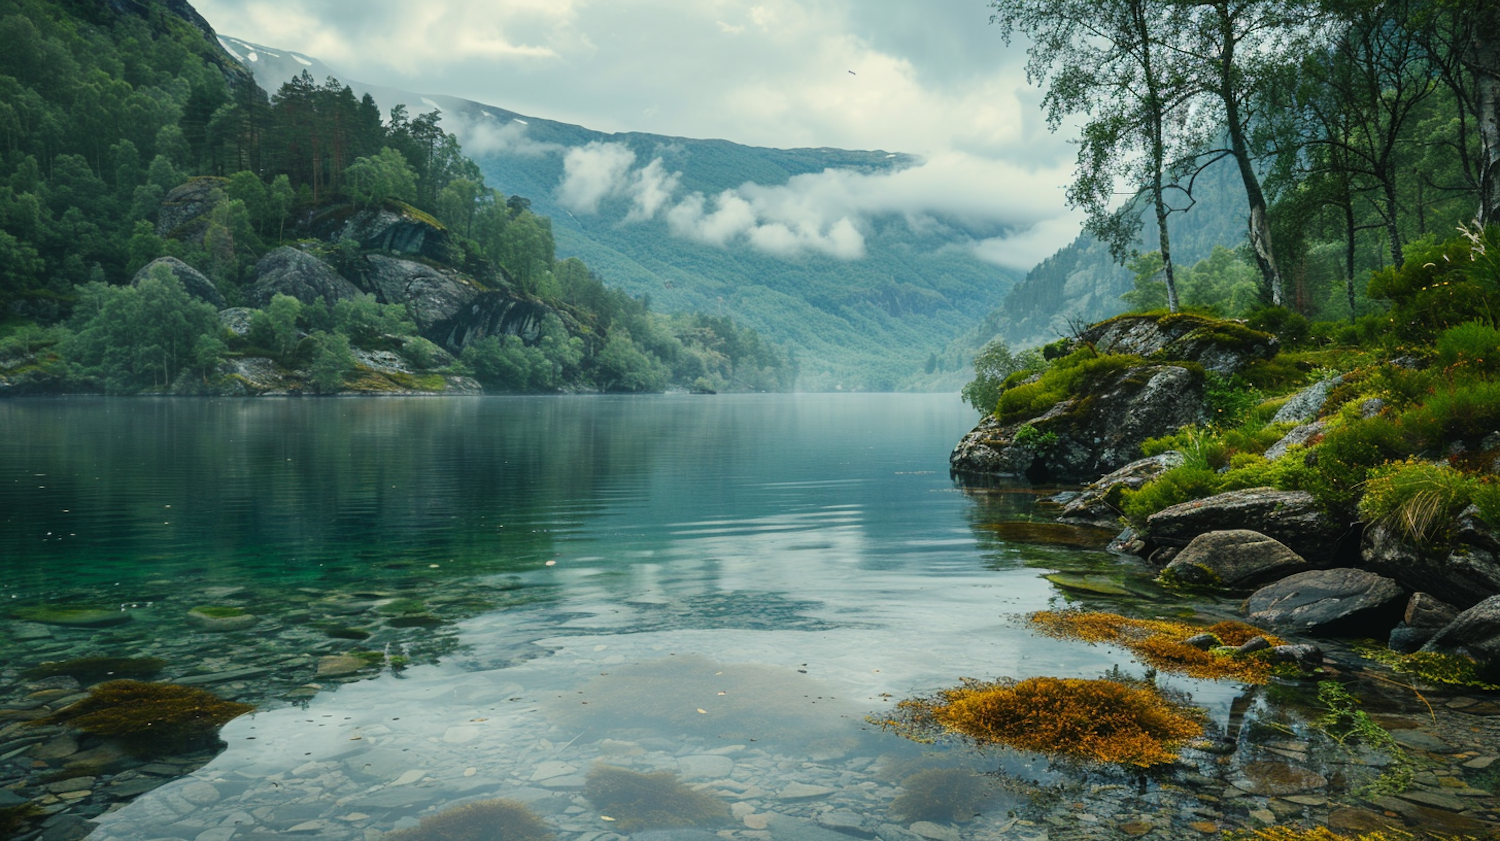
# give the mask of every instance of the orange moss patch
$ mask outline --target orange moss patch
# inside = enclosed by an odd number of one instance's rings
[[[1127,648],[1145,664],[1155,669],[1202,679],[1235,679],[1254,684],[1266,684],[1272,673],[1272,665],[1263,657],[1218,653],[1186,644],[1185,639],[1205,633],[1212,634],[1225,646],[1239,646],[1257,636],[1264,637],[1273,647],[1285,643],[1268,632],[1240,622],[1226,621],[1205,628],[1171,620],[1134,619],[1110,613],[1085,611],[1040,611],[1029,616],[1029,621],[1044,635],[1061,639],[1076,639],[1091,643],[1109,643]]]
[[[980,744],[998,744],[1064,759],[1145,767],[1175,761],[1174,747],[1203,733],[1202,717],[1194,710],[1175,704],[1153,688],[1116,681],[1039,677],[1018,681],[1006,679],[990,682],[967,680],[959,687],[944,690],[931,697],[900,701],[893,717],[877,724],[911,738],[926,740],[943,733],[955,733]]]

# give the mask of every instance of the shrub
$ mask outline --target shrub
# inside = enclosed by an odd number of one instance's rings
[[[1439,363],[1450,372],[1491,377],[1500,372],[1500,331],[1489,324],[1473,321],[1451,328],[1440,334],[1436,342]]]
[[[1247,326],[1251,329],[1276,335],[1285,348],[1291,348],[1305,343],[1310,336],[1312,326],[1306,317],[1299,313],[1286,308],[1273,306],[1256,310],[1247,317]]]
[[[1145,519],[1156,512],[1176,504],[1217,494],[1220,484],[1220,476],[1210,469],[1183,465],[1165,472],[1149,483],[1136,490],[1126,490],[1122,493],[1121,508],[1126,517],[1136,523],[1144,523]]]
[[[1175,747],[1204,733],[1200,715],[1168,699],[1153,687],[1116,680],[1096,680],[1037,677],[1018,681],[1006,679],[989,682],[966,680],[958,687],[941,691],[931,697],[900,701],[892,717],[877,724],[911,738],[926,739],[945,733],[956,734],[982,745],[999,744],[1060,759],[1144,767],[1175,761]]]
[[[1260,391],[1238,375],[1224,376],[1209,371],[1205,378],[1204,394],[1211,423],[1226,427],[1239,425],[1245,421],[1264,398]]]
[[[1476,313],[1500,312],[1500,286],[1495,264],[1500,254],[1500,228],[1492,226],[1482,233],[1470,232],[1442,242],[1426,239],[1411,243],[1405,248],[1406,259],[1402,266],[1385,269],[1372,274],[1369,284],[1370,297],[1388,299],[1393,305],[1386,328],[1392,338],[1399,342],[1427,344],[1432,341],[1438,333],[1473,320]]]
[[[983,415],[994,411],[1000,396],[1011,376],[1017,372],[1034,370],[1042,366],[1042,361],[1036,351],[1030,350],[1014,355],[1003,340],[996,338],[987,343],[973,359],[975,378],[962,388],[962,398]]]
[[[1410,459],[1406,461],[1385,465],[1372,471],[1358,507],[1361,517],[1367,522],[1389,524],[1409,542],[1420,545],[1442,535],[1454,518],[1470,504],[1480,479],[1459,472],[1450,467]]]
[[[1442,447],[1456,439],[1479,440],[1500,428],[1500,381],[1482,381],[1441,389],[1430,395],[1423,404],[1412,409],[1402,416],[1401,422],[1406,428],[1409,442],[1414,450]]]
[[[1057,361],[1035,382],[1011,386],[1001,393],[995,412],[1000,423],[1006,424],[1031,418],[1070,396],[1085,393],[1110,375],[1145,363],[1141,357],[1130,355],[1100,355],[1091,348],[1085,347]]]
[[[1308,477],[1307,487],[1324,507],[1332,511],[1348,512],[1352,509],[1360,488],[1372,469],[1392,460],[1404,457],[1409,451],[1400,427],[1393,421],[1384,417],[1347,422],[1330,430],[1316,450],[1317,458],[1314,470]]]

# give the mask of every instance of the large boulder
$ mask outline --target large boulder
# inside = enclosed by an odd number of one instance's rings
[[[1163,570],[1162,579],[1194,585],[1235,589],[1246,588],[1309,569],[1309,563],[1281,542],[1255,531],[1235,529],[1204,533],[1194,538]]]
[[[484,289],[452,269],[438,268],[424,263],[382,255],[368,255],[365,259],[367,267],[364,277],[365,284],[374,290],[379,299],[387,303],[405,303],[413,319],[424,336],[434,326],[451,320],[483,293]]]
[[[1453,538],[1443,546],[1417,547],[1405,541],[1397,530],[1384,523],[1376,523],[1366,528],[1361,546],[1362,566],[1392,578],[1413,590],[1420,589],[1460,608],[1467,608],[1490,596],[1500,595],[1500,538],[1477,517],[1477,510],[1471,508],[1460,515],[1452,530]]]
[[[1414,592],[1407,603],[1402,622],[1392,631],[1389,640],[1389,648],[1400,653],[1411,653],[1419,649],[1441,630],[1457,618],[1460,610],[1427,593]]]
[[[1273,461],[1282,457],[1293,446],[1299,446],[1306,447],[1314,445],[1322,440],[1326,427],[1325,420],[1315,420],[1300,425],[1290,430],[1279,440],[1265,451],[1263,455],[1266,460]]]
[[[1339,568],[1298,573],[1270,584],[1254,592],[1244,603],[1244,611],[1250,623],[1312,635],[1382,637],[1400,620],[1405,601],[1405,592],[1396,582],[1371,572],[1350,568]]]
[[[256,280],[245,292],[245,301],[249,307],[264,308],[276,294],[289,295],[308,305],[321,301],[331,305],[339,301],[357,297],[362,292],[326,263],[311,254],[289,246],[282,246],[266,254],[255,266]]]
[[[1096,480],[1080,491],[1057,496],[1052,498],[1061,508],[1056,520],[1065,524],[1091,526],[1103,528],[1116,527],[1122,515],[1114,503],[1121,489],[1137,490],[1166,471],[1183,463],[1184,455],[1174,450],[1134,461]]]
[[[1195,362],[1206,370],[1225,375],[1235,374],[1252,361],[1274,357],[1279,349],[1278,340],[1272,335],[1251,329],[1240,323],[1187,314],[1179,314],[1162,317],[1137,315],[1120,316],[1092,326],[1079,335],[1077,342],[1091,344],[1099,353],[1130,354],[1157,359]]]
[[[159,267],[166,267],[182,285],[188,294],[219,309],[226,307],[226,302],[211,280],[200,272],[175,257],[168,256],[156,259],[139,270],[132,279],[132,285],[137,286],[154,271]]]
[[[1500,666],[1500,596],[1492,596],[1459,614],[1454,620],[1435,635],[1421,650],[1426,651],[1461,655],[1475,660],[1492,668]]]
[[[1267,487],[1231,491],[1169,507],[1147,517],[1143,538],[1149,547],[1184,547],[1199,535],[1214,531],[1248,529],[1276,539],[1316,567],[1334,566],[1344,560],[1348,529],[1330,520],[1311,494],[1304,491],[1283,491]]]
[[[172,189],[163,199],[159,207],[156,226],[156,235],[193,244],[201,244],[207,229],[209,215],[218,204],[226,200],[224,189],[228,182],[225,178],[203,176],[194,178]]]
[[[1121,468],[1137,458],[1144,439],[1165,435],[1187,425],[1201,423],[1205,417],[1202,375],[1188,368],[1168,364],[1128,366],[1105,374],[1087,393],[1068,397],[1033,418],[1005,424],[990,415],[958,443],[950,457],[950,466],[955,472],[1026,478],[1035,481],[1086,482]],[[1021,434],[1024,428],[1032,430],[1032,434]]]

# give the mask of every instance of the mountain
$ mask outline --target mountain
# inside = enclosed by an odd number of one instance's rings
[[[642,133],[606,133],[454,97],[419,94],[350,80],[312,57],[221,35],[220,43],[246,66],[269,93],[305,71],[318,81],[333,75],[387,109],[400,104],[411,114],[441,110],[445,129],[456,134],[492,186],[529,200],[532,211],[551,217],[559,257],[578,256],[610,285],[648,299],[656,310],[726,315],[793,349],[801,366],[800,386],[810,390],[880,390],[955,385],[926,376],[924,366],[1001,303],[1018,274],[977,258],[970,246],[989,232],[977,232],[956,221],[926,217],[917,225],[897,211],[822,224],[803,224],[800,220],[736,222],[733,211],[761,199],[795,208],[801,191],[829,179],[893,174],[920,162],[913,156],[881,150],[779,149]]]

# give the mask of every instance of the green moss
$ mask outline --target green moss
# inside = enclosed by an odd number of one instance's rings
[[[370,632],[366,630],[358,628],[333,625],[324,627],[324,633],[331,638],[361,641],[367,639],[371,636]]]
[[[93,628],[117,625],[128,622],[133,618],[128,612],[80,605],[37,605],[15,609],[11,614],[14,618],[34,622],[63,626]]]
[[[1002,393],[995,413],[1002,425],[1033,418],[1060,402],[1070,397],[1086,395],[1111,376],[1127,369],[1145,364],[1141,357],[1132,355],[1100,355],[1090,347],[1085,347],[1053,363],[1037,381],[1008,388]]]
[[[587,774],[584,795],[604,816],[613,817],[613,827],[628,834],[641,829],[712,826],[727,823],[730,817],[728,807],[717,798],[684,785],[669,771],[642,773],[611,766],[598,766]]]
[[[392,832],[383,836],[386,841],[550,841],[553,835],[536,815],[524,805],[513,801],[498,799],[475,802],[455,807],[421,819],[417,826]]]
[[[429,614],[416,614],[394,617],[388,620],[386,624],[393,628],[428,628],[437,627],[445,624],[444,620]]]
[[[211,747],[216,743],[219,728],[229,721],[254,709],[249,705],[224,700],[202,689],[165,683],[147,683],[131,680],[116,680],[92,686],[87,698],[40,720],[38,724],[65,724],[92,735],[114,739],[134,755],[145,757],[168,755]]]
[[[423,601],[416,599],[404,598],[394,600],[378,607],[376,612],[386,615],[418,614],[427,612],[427,606]]]
[[[1435,652],[1417,652],[1402,655],[1374,642],[1354,647],[1362,656],[1390,667],[1393,671],[1414,676],[1431,685],[1459,686],[1486,691],[1500,691],[1500,686],[1485,680],[1478,663],[1461,656]]]
[[[46,662],[22,672],[24,678],[37,679],[61,675],[71,676],[83,683],[90,683],[107,677],[120,678],[147,678],[158,674],[166,665],[166,661],[155,657],[142,658],[90,657],[58,662]]]

